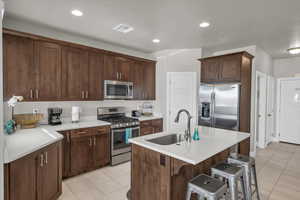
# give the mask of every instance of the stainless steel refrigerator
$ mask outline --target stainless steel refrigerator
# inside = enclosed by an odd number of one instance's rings
[[[239,110],[240,88],[240,84],[201,84],[199,88],[198,111],[198,123],[199,125],[212,127],[230,130],[239,130]]]

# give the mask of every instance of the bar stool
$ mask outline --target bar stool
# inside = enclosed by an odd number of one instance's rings
[[[245,186],[246,182],[244,171],[244,169],[235,165],[223,162],[223,163],[218,164],[212,168],[211,169],[212,177],[217,178],[224,178],[228,181],[229,185],[230,194],[231,196],[231,200],[238,200],[238,181],[240,181],[242,188],[243,196],[244,200],[248,199],[247,198],[246,194],[246,190]]]
[[[226,184],[219,180],[211,177],[204,174],[202,174],[192,179],[188,184],[188,189],[187,191],[186,200],[190,200],[192,193],[196,193],[198,196],[198,200],[205,198],[208,200],[217,200],[222,197],[223,197],[226,192],[227,189]]]
[[[257,177],[256,170],[255,159],[251,157],[242,155],[231,155],[228,159],[228,163],[236,164],[244,168],[245,172],[246,180],[246,191],[248,198],[248,200],[251,200],[253,196],[254,192],[255,194],[256,192],[257,200],[260,200],[260,196],[259,194]],[[252,186],[255,186],[255,190],[253,192],[252,190]],[[254,184],[253,185],[252,180],[254,180]]]

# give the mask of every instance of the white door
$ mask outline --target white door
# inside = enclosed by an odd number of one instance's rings
[[[266,144],[266,107],[267,93],[266,95],[267,87],[267,77],[264,73],[258,72],[257,71],[256,82],[256,88],[257,96],[256,94],[257,101],[256,99],[257,104],[256,109],[256,139],[258,147],[263,148],[265,148]]]
[[[279,118],[280,127],[279,131],[280,135],[280,141],[298,144],[300,144],[300,82],[299,78],[294,80],[287,80],[281,81],[280,96],[280,120]]]
[[[275,129],[274,126],[274,104],[275,94],[274,96],[275,90],[275,82],[274,77],[270,76],[268,76],[267,87],[267,108],[266,127],[266,145],[267,145],[271,142],[272,138],[272,136],[274,136]]]
[[[185,109],[189,111],[193,118],[192,120],[192,124],[195,124],[197,120],[196,117],[197,109],[196,105],[197,95],[197,74],[194,72],[168,72],[167,77],[168,84],[167,89],[167,122],[168,132],[174,132],[172,133],[182,132],[186,129],[187,123],[187,117],[185,113],[182,113],[180,117],[179,123],[175,123],[174,121],[179,110],[181,109]]]

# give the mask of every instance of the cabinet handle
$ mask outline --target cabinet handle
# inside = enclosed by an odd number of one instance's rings
[[[70,135],[68,133],[67,138],[67,143],[70,143]]]
[[[122,80],[122,73],[120,71],[120,80]]]
[[[48,154],[49,153],[45,152],[45,164],[48,164]]]
[[[36,99],[39,99],[39,91],[40,90],[36,89]]]
[[[43,167],[44,165],[44,155],[42,153],[40,156],[40,167]]]
[[[119,72],[117,72],[117,80],[119,80]]]
[[[34,90],[30,89],[30,99],[33,99],[33,91]]]
[[[96,146],[96,137],[94,137],[94,146]]]
[[[83,100],[84,99],[84,95],[85,97],[84,92],[83,90],[81,94]]]
[[[86,99],[88,99],[89,95],[88,91],[86,91]]]
[[[92,146],[92,138],[89,138],[89,146]]]

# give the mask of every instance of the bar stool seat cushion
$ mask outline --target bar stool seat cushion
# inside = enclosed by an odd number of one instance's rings
[[[209,193],[213,194],[217,193],[220,189],[224,188],[225,184],[221,181],[219,181],[219,180],[203,174],[204,175],[200,175],[191,180],[190,183],[191,184],[197,187],[201,188]]]

